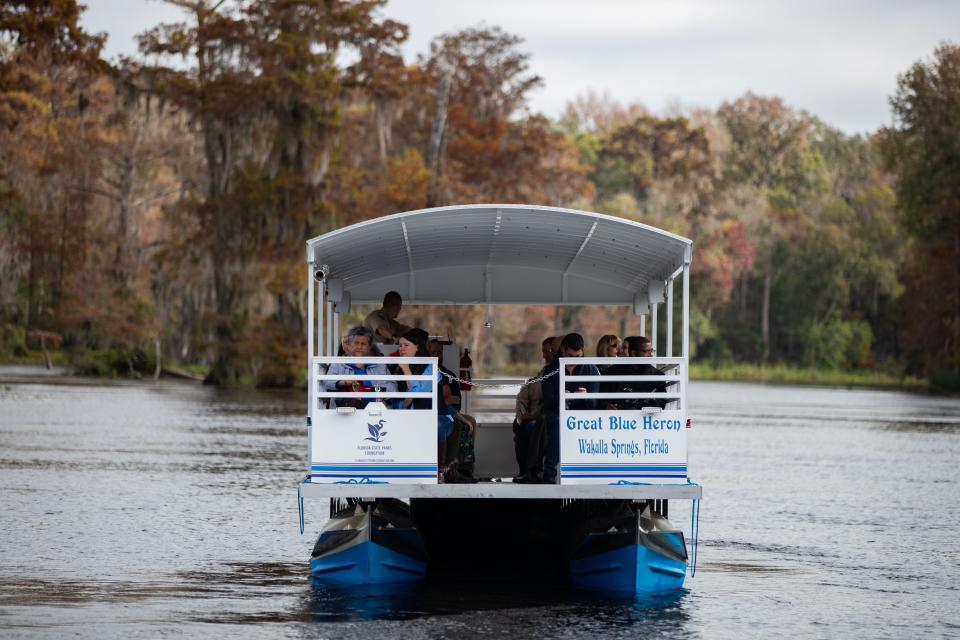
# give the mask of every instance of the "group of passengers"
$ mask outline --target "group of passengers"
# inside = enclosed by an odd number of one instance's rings
[[[546,338],[542,343],[541,350],[545,365],[521,390],[517,398],[514,431],[515,454],[519,469],[515,482],[528,483],[535,482],[556,483],[560,438],[559,423],[560,403],[559,376],[560,358],[578,358],[584,356],[584,339],[578,332],[565,335]],[[564,386],[567,393],[626,393],[665,392],[666,383],[635,381],[585,382],[568,381]],[[616,335],[605,335],[597,342],[596,357],[608,358],[621,356],[635,358],[653,357],[654,349],[651,340],[643,336],[627,337],[622,344]],[[601,365],[566,364],[566,376],[615,376],[664,375],[661,371],[649,363]],[[568,400],[565,407],[570,410],[617,409],[639,410],[645,407],[665,407],[666,401],[662,399],[615,398],[596,400]]]
[[[477,424],[475,419],[461,411],[462,401],[458,376],[441,364],[436,372],[430,364],[413,363],[384,364],[364,362],[364,358],[383,356],[375,343],[396,345],[396,350],[385,355],[407,357],[441,357],[443,345],[438,339],[431,339],[427,331],[402,325],[396,319],[403,304],[399,294],[392,291],[385,296],[383,307],[368,315],[365,324],[350,328],[342,339],[339,354],[356,358],[352,363],[332,363],[326,372],[330,375],[356,376],[355,378],[324,381],[323,386],[328,391],[366,392],[377,391],[433,392],[433,385],[437,384],[438,461],[442,481],[473,481],[474,439]],[[409,397],[392,401],[391,406],[395,409],[432,409],[432,400],[426,397],[418,398]],[[337,398],[333,404],[338,407],[364,408],[371,400],[367,398]],[[433,378],[398,382],[377,378],[390,375],[425,376]]]
[[[424,329],[407,327],[396,321],[403,303],[399,294],[392,290],[384,298],[382,307],[366,317],[365,324],[351,328],[342,339],[341,354],[357,358],[355,362],[330,364],[328,374],[356,376],[350,379],[324,381],[324,387],[330,391],[388,391],[431,392],[437,383],[438,459],[442,481],[473,481],[475,418],[461,412],[462,402],[459,377],[440,363],[436,372],[430,364],[396,364],[364,363],[363,358],[382,355],[374,343],[396,344],[397,350],[387,355],[409,357],[436,357],[441,361],[443,343],[430,337]],[[521,388],[516,400],[516,413],[513,426],[516,458],[519,468],[515,483],[556,483],[560,440],[559,421],[560,405],[559,374],[560,358],[579,358],[584,356],[584,339],[578,332],[545,338],[541,346],[544,367]],[[666,390],[665,382],[634,381],[582,382],[566,382],[566,393],[613,393],[662,392]],[[597,344],[596,357],[652,357],[654,349],[650,339],[643,336],[628,337],[621,342],[616,335],[604,335]],[[566,364],[567,376],[611,376],[664,375],[651,364],[625,364],[598,366],[590,364]],[[584,399],[566,401],[569,410],[663,408],[667,402],[662,399],[613,398],[600,400]],[[405,398],[394,401],[393,409],[431,409],[432,401],[428,398]],[[433,379],[395,382],[376,378],[391,375],[426,375]],[[337,398],[335,405],[362,408],[371,400],[362,398]]]

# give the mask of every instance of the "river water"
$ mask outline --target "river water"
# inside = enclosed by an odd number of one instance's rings
[[[777,634],[808,638],[960,637],[960,400],[902,393],[699,382],[691,386],[690,468],[693,479],[704,485],[697,570],[681,593],[652,600],[571,592],[561,585],[475,584],[468,579],[398,591],[334,591],[311,587],[307,559],[327,509],[318,502],[307,505],[307,534],[300,536],[295,495],[306,455],[303,394],[213,390],[186,383],[105,383],[60,378],[36,379],[10,368],[0,370],[0,637],[154,638],[160,636],[218,637],[369,638],[605,637],[736,638]],[[674,501],[670,517],[690,534],[689,505]]]

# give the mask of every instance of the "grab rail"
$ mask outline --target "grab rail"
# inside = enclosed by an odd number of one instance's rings
[[[432,399],[432,411],[437,409],[436,396],[437,390],[436,373],[412,375],[371,373],[330,374],[323,368],[333,364],[382,364],[386,365],[413,364],[431,365],[433,373],[437,371],[438,359],[433,357],[409,357],[397,356],[391,357],[317,356],[312,359],[310,384],[312,388],[311,394],[314,399],[313,409],[326,411],[325,401],[329,399]],[[329,391],[325,389],[323,383],[327,381],[354,380],[360,379],[374,382],[431,381],[431,392],[415,391],[389,391],[381,389],[378,384],[372,391],[335,390]]]
[[[673,407],[685,411],[687,406],[686,395],[687,382],[686,357],[619,357],[613,358],[584,357],[580,358],[560,358],[559,400],[561,410],[569,400],[601,400],[605,399],[638,400],[662,400],[671,405],[676,402],[679,406]],[[566,365],[622,365],[650,365],[658,368],[663,374],[630,375],[626,374],[604,375],[602,371],[596,375],[567,375]],[[602,383],[611,382],[634,382],[651,384],[658,383],[663,385],[665,391],[655,391],[575,392],[567,391],[566,386],[568,382]]]

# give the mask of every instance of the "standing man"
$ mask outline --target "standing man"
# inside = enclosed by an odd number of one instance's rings
[[[560,453],[560,435],[559,414],[560,410],[559,371],[559,361],[560,357],[571,358],[584,357],[584,339],[579,333],[571,333],[562,338],[558,355],[546,369],[543,375],[558,372],[542,382],[543,396],[543,412],[545,417],[547,432],[547,448],[544,462],[543,483],[556,483]],[[595,365],[575,365],[567,364],[566,369],[568,375],[583,376],[599,376],[599,371]],[[599,386],[598,382],[583,383],[579,382],[568,382],[565,389],[569,393],[597,393]],[[591,400],[571,400],[567,408],[578,410],[595,408],[595,402]]]
[[[396,343],[399,337],[410,329],[396,320],[402,307],[402,299],[399,293],[395,291],[390,291],[385,294],[381,308],[370,313],[364,321],[364,325],[372,331],[375,339],[387,343]]]
[[[516,400],[513,427],[515,451],[515,456],[518,463],[519,473],[512,481],[522,483],[535,482],[542,456],[542,443],[544,430],[542,420],[542,382],[528,382],[521,387]],[[554,344],[554,337],[548,337],[541,343],[541,353],[545,364],[534,377],[541,377],[555,357]]]

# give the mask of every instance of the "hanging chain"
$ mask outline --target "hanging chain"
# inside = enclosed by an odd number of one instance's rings
[[[446,378],[452,382],[458,382],[462,385],[465,384],[481,388],[494,389],[499,389],[518,386],[522,387],[541,382],[559,373],[559,368],[547,374],[529,379],[522,382],[503,384],[489,384],[481,383],[471,380],[464,380],[441,371]]]

